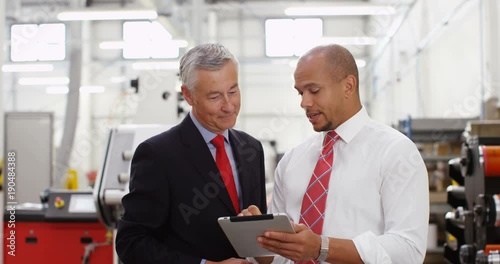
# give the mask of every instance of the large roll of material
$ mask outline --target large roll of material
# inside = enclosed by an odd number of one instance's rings
[[[500,146],[481,146],[483,154],[484,162],[484,173],[485,177],[500,177]]]

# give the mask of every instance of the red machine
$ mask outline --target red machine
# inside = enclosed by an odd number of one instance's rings
[[[4,244],[3,263],[8,264],[45,263],[86,264],[113,264],[113,252],[112,233],[105,228],[103,224],[99,222],[96,214],[92,192],[57,191],[49,193],[47,207],[40,209],[29,209],[17,208],[7,203],[4,215]]]

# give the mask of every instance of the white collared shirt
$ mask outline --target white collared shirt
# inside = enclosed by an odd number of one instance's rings
[[[422,263],[426,252],[429,210],[428,176],[426,168],[419,152],[413,142],[398,131],[370,119],[363,107],[358,113],[334,130],[339,134],[340,138],[334,145],[334,160],[329,186],[323,230],[323,235],[337,238],[352,239],[364,263]],[[286,213],[295,223],[299,223],[302,199],[322,148],[322,143],[326,132],[321,132],[287,152],[277,166],[275,176],[275,184],[269,213]],[[276,257],[274,263],[293,263],[281,257]]]

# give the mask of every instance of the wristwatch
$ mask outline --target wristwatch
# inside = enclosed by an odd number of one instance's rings
[[[317,259],[319,261],[326,261],[327,255],[328,257],[329,245],[329,240],[327,236],[321,235],[321,242],[320,253]]]

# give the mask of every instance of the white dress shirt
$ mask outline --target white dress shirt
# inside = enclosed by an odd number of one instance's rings
[[[341,138],[334,144],[334,161],[329,186],[323,230],[323,235],[337,238],[352,239],[361,258],[366,263],[422,263],[426,252],[429,212],[428,176],[424,163],[414,143],[404,135],[394,129],[370,119],[363,107],[359,112],[335,130]],[[302,199],[322,149],[322,144],[326,131],[312,137],[287,152],[277,166],[275,176],[275,184],[269,213],[286,213],[295,223],[299,223]],[[274,263],[294,263],[281,257],[275,257]]]

